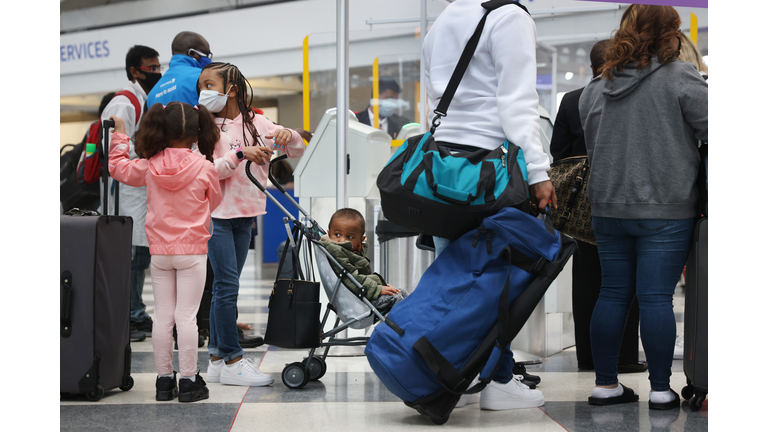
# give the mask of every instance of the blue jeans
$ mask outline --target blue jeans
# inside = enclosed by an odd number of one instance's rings
[[[509,346],[508,345],[502,354],[502,361],[498,371],[494,376],[492,380],[503,384],[507,383],[512,380],[513,376],[514,359],[513,354]],[[446,249],[451,242],[449,239],[437,237],[433,237],[435,248],[435,259]]]
[[[693,231],[693,219],[668,220],[652,219],[621,219],[593,216],[592,225],[596,237],[602,272],[602,288],[591,321],[591,343],[596,376],[596,386],[606,386],[618,383],[617,372],[618,356],[628,312],[633,299],[637,296],[640,312],[640,333],[647,360],[652,391],[668,391],[676,333],[676,326],[673,308],[673,296],[676,284],[681,274],[689,252]]]
[[[130,306],[130,320],[134,323],[141,323],[151,318],[146,312],[146,307],[142,299],[143,289],[145,280],[146,270],[150,266],[151,257],[148,247],[142,246],[132,246],[131,275]]]
[[[212,218],[214,229],[208,243],[209,249],[208,255],[214,274],[210,318],[209,354],[223,358],[226,362],[241,356],[245,353],[240,345],[236,317],[240,275],[244,266],[249,246],[251,233],[252,217],[223,219]]]

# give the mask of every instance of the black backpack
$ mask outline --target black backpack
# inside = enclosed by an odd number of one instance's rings
[[[77,181],[77,169],[79,160],[85,145],[85,140],[79,144],[68,144],[62,147],[60,151],[60,201],[65,213],[74,208],[78,208],[82,209],[91,208],[98,203],[100,199],[99,188],[99,183],[87,186],[81,186]]]

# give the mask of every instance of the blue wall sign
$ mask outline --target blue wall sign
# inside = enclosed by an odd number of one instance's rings
[[[101,41],[83,42],[76,45],[69,44],[65,45],[60,45],[60,62],[69,62],[88,59],[109,57],[110,52],[107,39]]]

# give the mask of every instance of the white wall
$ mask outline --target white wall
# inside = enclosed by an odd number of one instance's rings
[[[216,60],[234,62],[248,78],[302,73],[302,44],[305,36],[310,35],[311,55],[311,68],[335,68],[335,0],[303,0],[264,6],[81,32],[67,33],[60,36],[60,84],[61,96],[106,92],[121,88],[125,85],[124,56],[131,45],[140,44],[154,47],[160,54],[161,63],[167,64],[171,56],[170,45],[173,38],[179,31],[192,30],[201,33],[208,39]],[[369,65],[375,56],[419,52],[419,40],[415,32],[419,24],[378,25],[371,31],[365,20],[418,17],[420,1],[414,0],[352,0],[349,12],[350,42],[350,67]],[[596,40],[607,37],[618,26],[623,10],[572,13],[573,9],[589,9],[610,7],[616,4],[571,0],[522,0],[535,17],[539,39],[552,44],[565,41]],[[220,7],[227,1],[181,0],[143,0],[61,13],[62,29],[100,25]],[[695,8],[676,8],[682,17],[682,29],[690,28],[690,12],[697,13],[700,28],[708,26],[708,10]],[[428,0],[428,15],[437,16],[449,4],[444,0]],[[542,13],[555,10],[554,18]],[[96,57],[97,41],[101,57]]]

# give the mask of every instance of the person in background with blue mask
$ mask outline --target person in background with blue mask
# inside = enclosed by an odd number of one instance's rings
[[[392,78],[384,77],[379,80],[379,129],[387,132],[393,139],[396,137],[403,125],[410,123],[410,120],[395,113],[398,107],[402,106],[403,102],[398,98],[402,90],[396,81]],[[373,100],[370,105],[364,110],[356,113],[356,116],[361,123],[372,126],[373,111],[372,110]]]
[[[172,102],[183,102],[194,106],[198,104],[197,83],[203,67],[211,62],[212,55],[208,41],[202,35],[189,31],[185,31],[176,35],[172,42],[172,57],[167,71],[148,93],[147,108],[151,108],[154,103],[159,103],[166,105]]]

